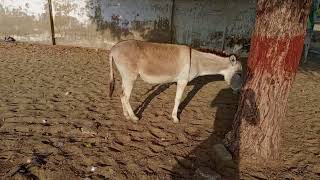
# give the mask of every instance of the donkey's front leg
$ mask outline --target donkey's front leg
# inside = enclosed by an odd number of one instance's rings
[[[177,89],[176,93],[175,102],[172,114],[173,122],[175,123],[179,123],[179,120],[177,116],[178,109],[183,93],[186,86],[188,82],[189,81],[183,80],[179,80],[177,83]]]

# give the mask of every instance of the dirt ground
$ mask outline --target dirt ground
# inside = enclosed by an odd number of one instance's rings
[[[199,167],[209,167],[214,169],[211,155],[213,145],[221,142],[224,135],[231,127],[232,119],[237,107],[238,98],[219,77],[203,77],[192,83],[185,92],[185,99],[182,104],[181,124],[174,124],[170,116],[173,107],[176,85],[153,86],[145,83],[140,80],[135,84],[131,101],[133,107],[142,118],[136,125],[123,117],[119,96],[120,90],[120,80],[117,73],[116,91],[113,99],[107,98],[109,73],[107,51],[70,47],[7,43],[0,42],[0,176],[4,179],[157,179],[190,179]],[[282,122],[281,127],[282,139],[280,168],[274,169],[265,169],[248,165],[238,172],[242,179],[320,179],[320,57],[310,54],[311,60],[302,67],[297,75],[290,97],[287,116]],[[233,179],[224,175],[222,179]]]

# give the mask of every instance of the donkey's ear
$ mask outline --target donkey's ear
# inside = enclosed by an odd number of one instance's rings
[[[237,59],[235,55],[231,55],[229,58],[231,64],[234,65],[236,64]]]

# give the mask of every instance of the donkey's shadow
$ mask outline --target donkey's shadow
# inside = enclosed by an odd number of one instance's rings
[[[223,76],[219,75],[207,75],[209,76],[204,76],[195,78],[195,79],[188,83],[188,86],[193,84],[193,89],[189,92],[188,93],[184,100],[180,103],[178,113],[178,118],[180,118],[180,115],[193,98],[203,87],[209,83],[216,81],[224,81]],[[134,111],[136,115],[140,118],[141,118],[144,111],[155,97],[159,95],[169,88],[173,83],[167,83],[169,84],[156,85],[146,92],[146,94],[150,93],[152,90],[152,93],[148,95],[148,96]],[[173,96],[173,102],[174,100],[175,96],[174,98]]]

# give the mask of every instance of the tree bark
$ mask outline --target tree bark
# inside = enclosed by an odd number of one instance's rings
[[[309,12],[311,0],[258,0],[255,27],[251,40],[251,47],[248,61],[246,77],[237,112],[234,120],[233,129],[226,137],[227,145],[237,158],[245,157],[251,159],[258,159],[262,160],[279,158],[280,130],[280,121],[285,118],[288,96],[298,68],[302,52],[306,27],[306,22]]]

